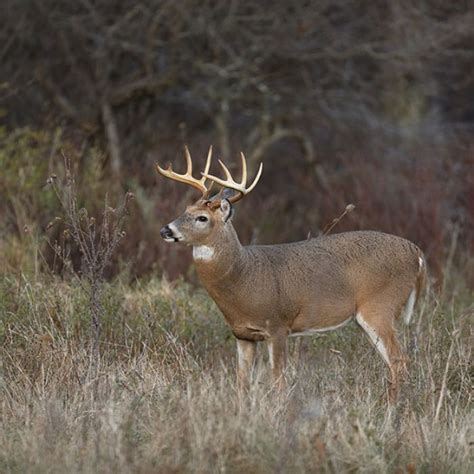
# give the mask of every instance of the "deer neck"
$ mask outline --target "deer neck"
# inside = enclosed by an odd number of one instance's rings
[[[212,240],[201,245],[193,246],[193,256],[197,271],[200,278],[206,286],[211,285],[231,279],[242,271],[242,268],[245,263],[245,252],[231,223],[229,222],[214,236]]]

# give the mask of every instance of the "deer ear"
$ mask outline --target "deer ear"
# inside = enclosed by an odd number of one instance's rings
[[[233,214],[233,207],[229,200],[227,199],[222,199],[220,203],[220,210],[221,210],[224,223],[225,223],[232,218]]]

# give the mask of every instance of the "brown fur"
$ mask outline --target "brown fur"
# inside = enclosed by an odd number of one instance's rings
[[[425,272],[424,263],[420,266],[421,251],[412,243],[397,236],[371,231],[347,232],[288,244],[261,246],[242,246],[229,218],[230,204],[223,199],[217,209],[214,201],[200,200],[170,225],[179,232],[182,241],[197,248],[203,246],[213,251],[212,259],[195,258],[196,268],[201,281],[222,312],[238,341],[238,370],[239,382],[244,385],[248,382],[255,355],[255,343],[267,340],[274,376],[280,385],[284,384],[287,338],[292,334],[338,327],[359,313],[377,335],[377,340],[373,341],[380,349],[379,338],[387,354],[392,386],[392,400],[396,397],[399,375],[404,371],[404,359],[397,340],[393,324],[413,291],[419,296],[423,284]],[[209,219],[207,223],[198,222],[197,217],[203,215]]]

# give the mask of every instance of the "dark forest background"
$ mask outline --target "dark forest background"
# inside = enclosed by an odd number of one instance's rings
[[[426,252],[432,273],[441,282],[446,260],[456,263],[470,285],[474,285],[474,2],[412,1],[194,1],[2,0],[0,7],[0,170],[0,261],[4,268],[22,268],[31,241],[42,242],[40,264],[54,266],[55,256],[48,242],[65,239],[60,225],[47,226],[61,210],[53,192],[45,183],[52,174],[64,179],[63,154],[69,158],[74,168],[81,205],[100,216],[106,192],[113,203],[128,189],[135,195],[128,219],[127,234],[110,274],[126,267],[131,277],[164,273],[173,278],[182,275],[194,279],[189,250],[163,243],[158,229],[177,215],[195,196],[193,191],[155,175],[154,162],[173,162],[175,169],[184,170],[183,144],[188,144],[197,166],[202,166],[210,144],[214,145],[215,155],[239,170],[238,152],[243,150],[253,171],[262,160],[265,173],[253,194],[237,206],[235,225],[243,242],[270,243],[297,240],[319,233],[352,202],[356,207],[333,230],[374,229],[398,234],[413,240]]]

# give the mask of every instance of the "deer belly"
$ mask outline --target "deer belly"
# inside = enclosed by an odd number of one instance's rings
[[[321,326],[309,328],[293,328],[289,336],[300,336],[313,335],[319,333],[335,330],[343,327],[347,324],[353,319],[353,314],[346,319],[339,323],[333,325],[325,326]]]
[[[319,304],[308,308],[302,311],[295,319],[291,325],[290,331],[290,335],[307,335],[339,329],[347,324],[355,316],[355,303],[347,301],[343,303],[342,301],[333,303]]]
[[[266,330],[253,325],[248,325],[246,326],[232,326],[232,332],[236,338],[250,341],[257,342],[262,341],[268,338],[270,336]]]

